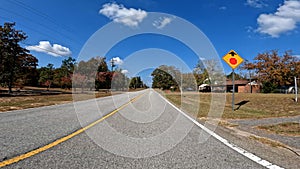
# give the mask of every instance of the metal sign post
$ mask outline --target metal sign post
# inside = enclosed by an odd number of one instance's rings
[[[236,68],[244,61],[242,57],[237,54],[234,50],[230,50],[224,57],[223,55],[223,59],[232,69],[232,87],[233,85],[232,94],[232,110],[234,111],[235,100],[234,96],[235,98],[235,74],[234,69]]]
[[[234,105],[235,101],[235,97],[234,99],[235,95],[235,73],[233,68],[232,71],[232,81],[233,85],[232,96],[232,111],[234,111],[234,107],[235,103]]]

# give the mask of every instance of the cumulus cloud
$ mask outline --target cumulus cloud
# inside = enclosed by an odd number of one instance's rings
[[[143,10],[139,9],[129,8],[127,8],[120,4],[121,5],[114,3],[107,3],[102,6],[102,9],[100,9],[99,13],[107,17],[117,23],[120,23],[130,27],[135,27],[139,25],[147,15],[147,12]]]
[[[296,29],[297,25],[300,21],[300,1],[298,0],[285,0],[283,5],[280,6],[275,13],[271,14],[262,14],[257,18],[257,22],[259,26],[256,30],[261,33],[270,35],[272,37],[278,37],[283,33],[291,31],[295,29]]]
[[[115,57],[110,60],[112,61],[113,60],[115,65],[122,65],[123,64],[123,60],[118,57]]]
[[[48,41],[40,41],[38,45],[28,46],[25,48],[28,50],[44,53],[57,57],[60,56],[70,56],[72,53],[69,48],[62,46],[58,44],[56,44],[50,45],[52,44]]]
[[[247,0],[245,4],[252,7],[257,8],[262,8],[268,6],[264,1],[265,0]]]
[[[153,26],[154,26],[158,29],[163,29],[164,27],[172,22],[172,18],[168,17],[163,17],[159,18],[159,20],[155,21],[154,20]]]
[[[126,74],[130,71],[127,70],[121,70],[121,73]]]

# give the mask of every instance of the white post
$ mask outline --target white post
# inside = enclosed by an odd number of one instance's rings
[[[298,102],[298,90],[297,83],[297,79],[298,78],[294,77],[295,83],[295,102]]]

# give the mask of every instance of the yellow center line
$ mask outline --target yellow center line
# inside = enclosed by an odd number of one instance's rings
[[[4,161],[0,162],[0,167],[3,167],[20,161],[35,155],[47,150],[57,145],[70,139],[94,126],[99,123],[108,118],[114,114],[128,106],[130,103],[134,102],[145,94],[145,93],[142,94],[132,99],[128,102],[115,110],[106,115],[94,122],[70,134],[55,141],[44,146],[31,151],[12,158]]]

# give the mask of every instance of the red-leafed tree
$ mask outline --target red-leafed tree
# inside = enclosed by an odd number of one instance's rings
[[[76,92],[76,88],[81,88],[82,91],[82,93],[85,86],[87,80],[87,76],[79,73],[73,73],[72,76],[72,86],[75,92]]]
[[[300,72],[300,63],[299,59],[291,54],[291,51],[286,51],[281,57],[278,53],[278,51],[274,50],[270,52],[261,53],[256,56],[253,63],[249,62],[246,62],[242,67],[242,69],[249,70],[254,70],[259,81],[262,82],[263,86],[263,92],[271,92],[275,89],[280,86],[285,86],[292,85],[294,81],[294,76],[299,76]]]

